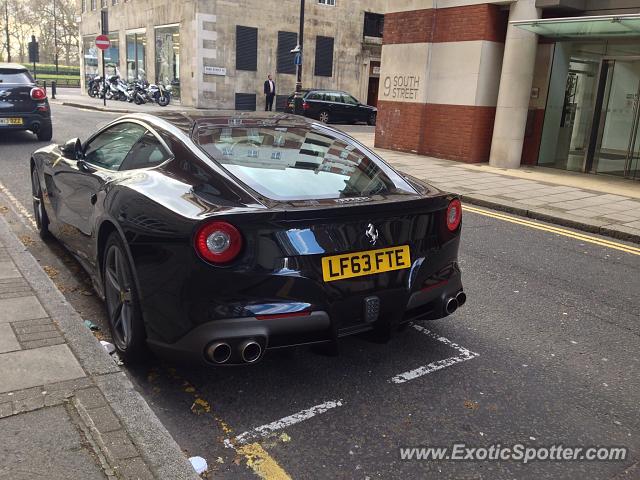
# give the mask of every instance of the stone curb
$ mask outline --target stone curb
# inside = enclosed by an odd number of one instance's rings
[[[195,472],[180,448],[121,369],[117,366],[91,333],[84,325],[81,317],[67,301],[35,259],[13,233],[5,219],[0,216],[0,239],[18,269],[31,286],[42,305],[62,332],[70,348],[83,368],[92,379],[122,423],[128,437],[137,447],[144,461],[156,478],[183,480],[196,480],[200,478]]]
[[[541,208],[527,208],[511,202],[501,200],[499,201],[490,197],[468,194],[459,194],[462,200],[471,204],[489,208],[500,211],[547,222],[571,228],[614,238],[620,240],[636,243],[640,243],[640,235],[629,231],[625,231],[624,227],[611,227],[610,224],[606,225],[596,221],[580,221],[553,210]]]

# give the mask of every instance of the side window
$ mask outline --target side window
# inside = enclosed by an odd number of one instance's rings
[[[142,126],[134,123],[124,122],[115,125],[102,132],[91,140],[85,147],[84,160],[89,163],[111,170],[118,170],[127,155],[133,146],[147,130]]]
[[[327,93],[326,94],[326,100],[332,102],[338,103],[342,103],[342,95],[338,93],[334,92],[329,92]]]
[[[312,93],[308,96],[308,99],[313,100],[322,100],[321,95],[320,93],[316,92]]]
[[[347,94],[343,94],[342,96],[344,104],[345,103],[351,105],[358,105],[359,102],[353,97],[352,96]]]
[[[171,157],[155,136],[151,132],[147,131],[131,149],[122,164],[119,170],[129,170],[143,168],[147,168],[159,165]]]

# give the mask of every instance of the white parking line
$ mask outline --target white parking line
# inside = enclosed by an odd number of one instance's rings
[[[474,358],[480,354],[471,351],[419,325],[413,324],[412,327],[418,331],[437,341],[438,341],[458,351],[460,355],[455,356],[440,360],[397,375],[390,379],[390,382],[398,384],[404,383],[414,379],[425,375]]]
[[[225,446],[231,448],[235,445],[240,445],[249,443],[256,439],[266,437],[273,433],[284,429],[293,425],[309,419],[315,416],[326,412],[332,409],[343,405],[343,400],[336,400],[332,401],[328,401],[310,408],[280,419],[268,424],[250,430],[236,436],[233,440],[229,439],[224,440]]]

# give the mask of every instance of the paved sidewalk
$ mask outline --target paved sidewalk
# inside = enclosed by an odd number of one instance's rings
[[[633,242],[640,243],[640,181],[629,180],[599,175],[578,174],[550,168],[530,167],[510,170],[491,167],[487,164],[470,164],[374,148],[376,152],[396,168],[444,190],[458,193],[467,202],[570,227]],[[349,132],[357,139],[370,148],[374,146],[374,133]]]
[[[84,325],[79,315],[75,312],[36,261],[12,233],[4,219],[0,219],[0,479],[23,480],[37,478],[60,479],[199,479],[183,453],[127,378]]]
[[[87,94],[83,94],[79,88],[57,88],[56,100],[50,97],[50,103],[81,108],[125,114],[126,113],[152,113],[174,111],[185,111],[194,110],[193,108],[185,107],[178,104],[171,104],[165,107],[161,107],[155,103],[148,103],[140,105],[116,100],[107,100],[107,105],[105,108],[103,99],[97,98],[91,98]],[[48,95],[51,96],[50,90]]]

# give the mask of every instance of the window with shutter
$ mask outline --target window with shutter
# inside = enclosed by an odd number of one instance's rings
[[[276,69],[277,73],[291,74],[295,74],[296,70],[294,63],[294,55],[290,51],[295,48],[297,44],[297,33],[293,32],[279,31],[278,34],[277,61],[277,67]]]
[[[253,27],[247,27],[236,25],[236,70],[257,71],[257,43],[258,29]]]
[[[239,110],[256,111],[256,94],[244,93],[235,93],[235,110]]]
[[[315,76],[323,76],[330,77],[332,76],[333,62],[334,38],[332,37],[317,36],[316,39],[315,64]]]

